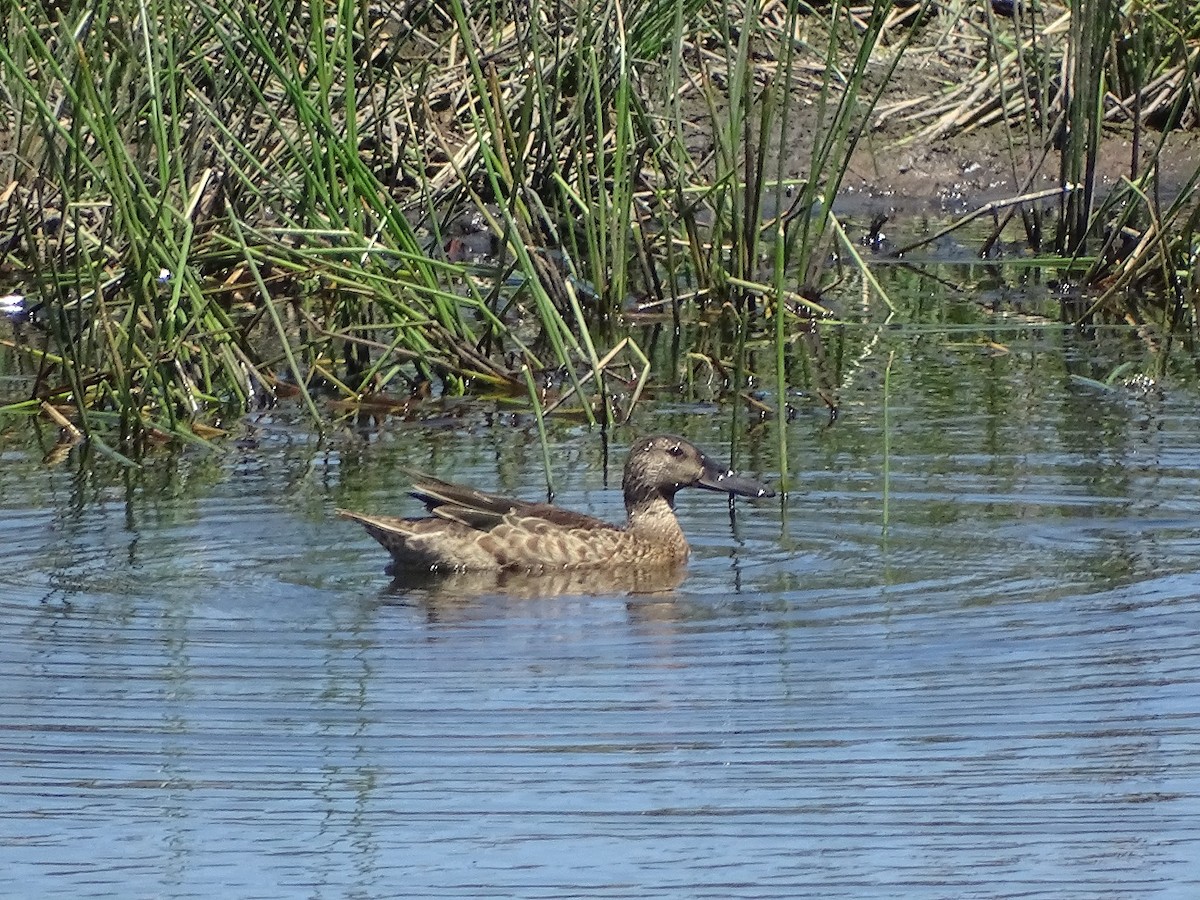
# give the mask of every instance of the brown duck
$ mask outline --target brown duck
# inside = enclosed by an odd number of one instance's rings
[[[750,497],[772,497],[775,492],[763,484],[714,463],[686,439],[662,434],[637,441],[630,450],[623,476],[624,499],[628,518],[624,527],[548,504],[528,502],[486,493],[423,475],[414,482],[411,495],[422,502],[433,516],[422,518],[379,517],[338,509],[339,515],[359,522],[392,555],[391,574],[404,570],[513,571],[544,573],[615,566],[641,567],[676,566],[684,562],[690,550],[674,513],[674,497],[679,488],[694,487]]]

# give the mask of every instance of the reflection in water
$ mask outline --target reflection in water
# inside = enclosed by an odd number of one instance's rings
[[[294,426],[258,422],[256,443],[224,458],[184,454],[130,474],[100,466],[44,470],[37,448],[7,448],[0,472],[0,539],[7,561],[0,606],[0,867],[14,896],[512,896],[1127,897],[1195,895],[1200,844],[1200,604],[1200,416],[1186,391],[1145,406],[1080,394],[1045,347],[995,360],[915,341],[892,375],[888,530],[882,530],[881,397],[851,395],[836,427],[788,426],[793,492],[781,518],[765,503],[732,525],[704,496],[678,505],[694,553],[686,573],[607,571],[555,578],[451,576],[379,590],[379,561],[368,536],[330,527],[335,506],[381,508],[406,490],[402,465],[437,470],[516,494],[536,494],[540,476],[527,434],[506,427],[475,434],[394,426],[365,442],[347,435],[323,444]],[[602,448],[591,434],[565,430],[555,434],[563,505],[619,518]],[[720,448],[726,422],[662,411],[653,430],[689,430],[703,445]],[[771,471],[772,423],[739,450],[746,469]]]
[[[683,582],[688,569],[684,564],[671,566],[619,566],[539,573],[531,573],[518,570],[437,572],[426,570],[407,570],[396,576],[386,590],[387,594],[397,596],[414,594],[429,602],[472,602],[485,595],[502,593],[521,598],[550,598],[562,595],[618,596],[625,594],[651,594],[673,591]]]

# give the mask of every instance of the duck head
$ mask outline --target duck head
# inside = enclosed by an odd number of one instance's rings
[[[673,507],[675,494],[680,488],[693,487],[748,497],[773,497],[775,492],[757,480],[737,474],[727,467],[714,462],[687,440],[673,435],[659,435],[638,440],[631,449],[624,469],[623,483],[626,505],[631,509],[661,496]]]

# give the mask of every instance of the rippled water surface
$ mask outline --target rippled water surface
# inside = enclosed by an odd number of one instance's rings
[[[452,428],[395,422],[314,436],[284,411],[256,418],[226,454],[162,453],[138,473],[76,458],[45,467],[29,424],[8,420],[0,460],[0,544],[5,558],[0,608],[0,867],[6,887],[24,896],[1001,897],[1193,897],[1200,891],[1200,401],[1193,385],[1167,380],[1161,390],[1107,390],[1087,381],[1069,333],[1007,334],[1003,354],[973,342],[896,335],[891,379],[849,378],[841,419],[830,427],[814,403],[788,424],[737,425],[738,467],[778,482],[779,427],[786,428],[791,490],[785,498],[728,507],[718,494],[680,495],[679,513],[695,550],[688,578],[676,591],[652,595],[499,593],[466,585],[390,585],[382,551],[355,525],[332,518],[336,506],[410,513],[402,465],[534,498],[545,494],[540,450],[531,423],[466,417]],[[660,403],[611,438],[563,424],[551,428],[558,503],[617,519],[624,448],[638,432],[680,430],[720,457],[730,455],[730,408]]]

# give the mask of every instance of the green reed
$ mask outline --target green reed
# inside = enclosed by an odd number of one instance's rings
[[[875,69],[892,4],[813,10],[797,0],[774,6],[684,0],[434,3],[397,11],[349,0],[326,4],[201,0],[69,0],[55,5],[10,4],[3,12],[0,61],[12,153],[2,160],[6,277],[39,305],[33,337],[16,348],[36,387],[0,409],[64,408],[88,435],[116,433],[115,452],[135,456],[155,434],[191,439],[201,427],[293,391],[318,423],[328,418],[325,402],[485,391],[530,397],[533,412],[552,416],[565,400],[590,424],[627,419],[645,384],[644,354],[622,320],[635,302],[670,314],[674,329],[721,309],[720,327],[733,329],[736,359],[724,359],[726,340],[684,348],[684,358],[733,375],[735,394],[754,378],[771,380],[784,411],[789,381],[808,371],[809,335],[829,313],[822,293],[848,270],[858,276],[884,316],[890,305],[832,211],[846,168],[893,67],[921,30],[918,17]],[[1163,61],[1145,46],[1117,71],[1107,47],[1133,38],[1110,0],[1078,25],[1071,149],[1062,177],[1089,179],[1106,86],[1160,77]],[[1107,207],[1085,192],[1062,219],[1065,247],[1109,221],[1158,234],[1139,257],[1185,292],[1194,281],[1180,254],[1195,227],[1191,207],[1155,205],[1152,183],[1132,176],[1134,203]],[[1189,77],[1193,77],[1194,16],[1174,24],[1162,3],[1138,12]],[[500,247],[498,266],[476,267],[446,251],[467,218],[478,221]],[[788,169],[803,102],[815,105],[813,150],[799,170]],[[535,382],[562,386],[558,400],[528,391]],[[1026,87],[1047,84],[1028,55]],[[816,85],[800,79],[801,64],[821,64]],[[628,409],[617,403],[640,370]],[[1146,115],[1184,115],[1180,105]]]

